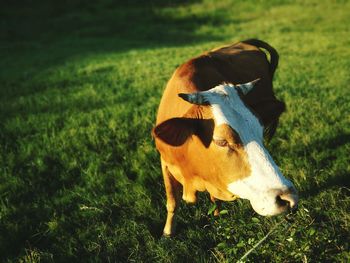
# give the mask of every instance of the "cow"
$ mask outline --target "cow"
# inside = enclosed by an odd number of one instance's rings
[[[167,199],[167,217],[163,233],[164,237],[174,235],[174,214],[179,203],[182,187],[182,199],[189,203],[196,203],[197,191],[208,191],[212,201],[231,201],[237,198],[248,199],[256,213],[265,216],[271,216],[295,209],[298,202],[298,194],[292,182],[285,178],[264,146],[264,138],[268,140],[274,135],[280,115],[285,111],[285,104],[276,98],[273,91],[272,80],[279,61],[279,56],[276,50],[266,42],[256,39],[250,39],[207,52],[186,62],[177,68],[166,85],[159,107],[155,126],[152,131],[156,146],[160,154],[161,164]]]

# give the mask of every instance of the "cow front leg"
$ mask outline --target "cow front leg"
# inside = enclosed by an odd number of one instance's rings
[[[163,236],[169,237],[173,235],[174,233],[174,218],[175,212],[178,206],[179,201],[181,184],[175,179],[166,166],[162,160],[162,170],[164,182],[166,193],[167,201],[166,205],[167,211],[167,216],[166,221],[163,232]]]

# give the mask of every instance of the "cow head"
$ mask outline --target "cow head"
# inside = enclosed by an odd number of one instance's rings
[[[203,158],[208,158],[207,162],[211,162],[216,171],[225,173],[227,190],[234,195],[249,200],[254,210],[261,215],[275,215],[297,207],[298,196],[295,188],[291,182],[283,176],[281,172],[264,146],[263,141],[264,126],[260,119],[246,106],[242,99],[252,90],[256,81],[243,84],[236,85],[228,84],[223,84],[206,91],[189,94],[178,94],[181,98],[188,102],[209,110],[213,119],[213,126],[212,133],[207,132],[204,136],[199,133],[203,130],[198,125],[205,120],[201,118],[175,118],[159,125],[155,129],[155,135],[167,143],[178,146],[183,144],[192,135],[202,138],[202,142],[207,150]],[[195,154],[201,155],[200,149]]]

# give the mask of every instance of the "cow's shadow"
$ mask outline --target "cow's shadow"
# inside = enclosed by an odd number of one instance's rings
[[[321,152],[328,151],[329,154],[325,154],[318,162],[318,170],[329,167],[333,162],[338,161],[342,166],[349,162],[349,156],[342,160],[338,160],[337,152],[341,149],[350,149],[350,134],[345,132],[323,140],[316,140],[308,147]],[[326,190],[334,188],[350,188],[350,184],[348,171],[341,168],[338,174],[332,176],[328,176],[326,180],[322,180],[322,181],[316,184],[317,180],[309,180],[309,183],[307,187],[303,189],[300,193],[301,198],[307,199],[313,197]],[[345,193],[349,194],[350,190]]]

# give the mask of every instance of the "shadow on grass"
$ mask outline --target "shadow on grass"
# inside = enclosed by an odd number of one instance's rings
[[[0,12],[0,35],[1,47],[0,52],[5,55],[0,63],[0,80],[3,84],[0,95],[4,99],[11,99],[43,91],[49,88],[47,83],[38,83],[38,85],[28,85],[37,74],[51,69],[53,70],[72,58],[83,59],[91,55],[118,53],[136,49],[150,49],[164,47],[182,46],[204,42],[220,40],[219,36],[214,36],[198,31],[201,27],[221,25],[227,21],[227,17],[217,12],[201,12],[181,10],[181,12],[176,8],[201,1],[197,0],[188,1],[182,0],[162,1],[158,0],[148,1],[114,1],[110,0],[92,1],[75,0],[71,1],[31,1],[5,1]],[[55,84],[65,87],[73,84],[64,82]],[[245,21],[234,21],[237,23]]]
[[[128,4],[124,4],[119,1],[77,1],[27,1],[23,2],[9,1],[4,6],[0,27],[0,38],[3,42],[3,49],[14,53],[29,50],[38,54],[54,57],[56,62],[60,63],[70,56],[94,53],[120,52],[138,48],[154,48],[166,46],[176,46],[207,41],[218,39],[206,34],[196,32],[201,26],[210,25],[219,25],[225,22],[225,17],[214,13],[206,14],[185,13],[179,16],[175,9],[169,8],[190,3],[195,1],[176,0],[172,1],[132,1]],[[44,64],[43,69],[51,65]],[[52,46],[57,50],[52,52]],[[46,49],[51,49],[48,54]]]
[[[339,152],[340,148],[346,147],[350,142],[350,134],[346,133],[342,133],[332,137],[328,138],[325,140],[320,140],[313,142],[311,146],[308,147],[311,149],[316,150],[320,153],[324,153],[317,161],[316,167],[322,169],[329,166],[333,164],[335,167],[345,165],[349,160],[342,160],[338,159]],[[341,187],[350,188],[350,182],[348,179],[348,175],[345,169],[340,169],[340,172],[337,172],[338,168],[334,168],[336,169],[336,175],[328,176],[327,180],[322,182],[318,184],[313,183],[306,189],[299,194],[304,198],[312,197],[326,190],[336,187],[341,188]],[[315,182],[314,180],[311,181]]]
[[[59,41],[76,48],[82,52],[123,51],[133,48],[140,48],[193,43],[200,41],[212,40],[211,36],[200,34],[195,34],[196,29],[203,25],[224,22],[222,18],[214,14],[210,15],[196,15],[192,14],[179,16],[173,10],[163,11],[167,6],[173,7],[181,4],[195,2],[193,1],[171,1],[170,5],[159,1],[131,1],[131,4],[124,4],[117,2],[105,0],[92,2],[82,1],[29,1],[24,4],[8,4],[3,15],[3,22],[0,28],[2,34],[1,38],[6,42],[14,42],[18,45],[28,44],[32,47],[44,47]]]

